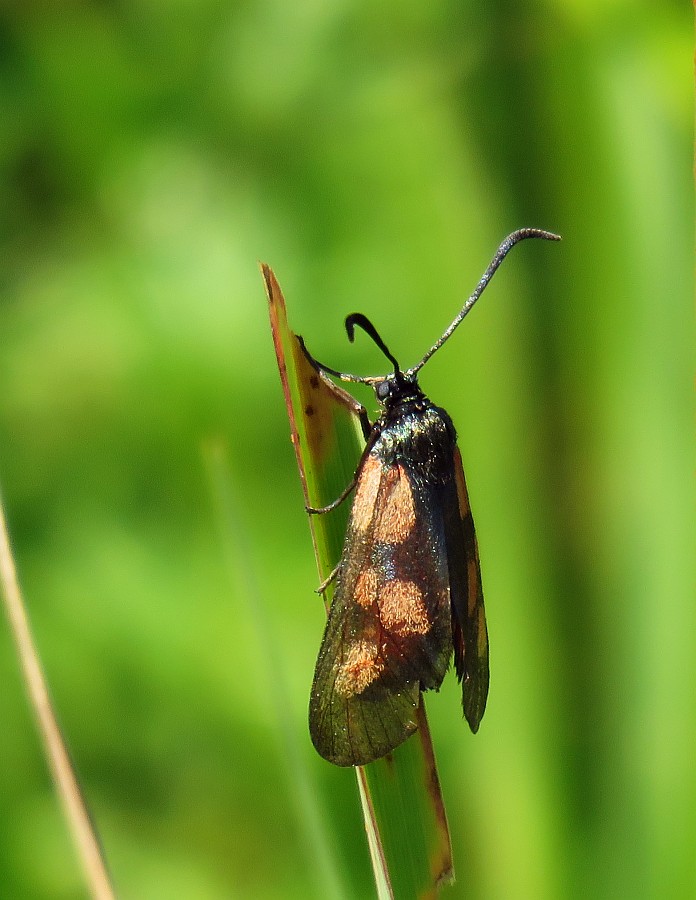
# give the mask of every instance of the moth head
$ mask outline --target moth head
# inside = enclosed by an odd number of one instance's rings
[[[409,376],[398,370],[373,384],[377,400],[383,406],[388,407],[412,397],[416,397],[421,393],[415,376]]]
[[[370,320],[362,314],[354,313],[347,317],[345,324],[347,333],[350,341],[354,341],[354,330],[357,325],[370,336],[394,367],[394,371],[388,375],[383,377],[360,379],[374,388],[378,403],[387,408],[410,398],[419,396],[421,392],[418,386],[415,374],[403,372],[398,362],[385,343]]]

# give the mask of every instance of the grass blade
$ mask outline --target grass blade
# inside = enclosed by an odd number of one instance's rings
[[[17,650],[31,705],[36,716],[45,753],[64,811],[91,895],[98,900],[113,900],[114,896],[100,842],[90,816],[53,708],[37,651],[31,632],[14,564],[2,502],[0,500],[0,578],[4,600],[12,634]]]

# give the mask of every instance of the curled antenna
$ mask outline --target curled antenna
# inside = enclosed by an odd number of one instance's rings
[[[352,313],[345,320],[346,331],[351,344],[354,340],[354,330],[356,325],[362,328],[372,339],[394,366],[395,375],[398,379],[403,377],[398,361],[393,356],[369,319],[361,313]],[[384,376],[360,376],[338,371],[316,360],[309,352],[302,337],[297,334],[297,339],[303,353],[312,366],[316,369],[329,374],[346,382],[366,384],[374,386],[386,380]]]
[[[348,337],[351,343],[354,341],[354,329],[356,325],[365,331],[373,340],[378,347],[394,366],[394,372],[396,376],[401,375],[400,367],[398,362],[389,350],[373,324],[366,316],[360,313],[353,313],[348,316],[345,321],[345,326]]]
[[[488,267],[482,276],[476,288],[466,302],[461,310],[440,338],[427,352],[418,364],[410,369],[405,373],[408,378],[418,372],[436,351],[444,344],[468,313],[486,288],[495,272],[507,254],[516,243],[528,238],[537,238],[556,241],[561,240],[561,236],[550,232],[532,228],[524,228],[516,231],[507,236],[500,245]]]

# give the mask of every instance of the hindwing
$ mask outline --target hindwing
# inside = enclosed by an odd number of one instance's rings
[[[477,731],[485,709],[489,684],[489,651],[478,548],[459,449],[455,446],[453,456],[453,480],[445,493],[443,504],[448,560],[455,670],[462,685],[463,711],[473,733]]]

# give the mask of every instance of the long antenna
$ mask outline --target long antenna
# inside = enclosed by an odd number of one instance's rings
[[[557,241],[562,239],[559,235],[543,230],[531,228],[524,228],[511,233],[500,245],[487,269],[482,276],[476,288],[453,321],[437,342],[432,346],[417,365],[409,369],[405,374],[408,378],[418,372],[436,351],[445,343],[468,313],[484,291],[494,274],[505,257],[515,244],[527,238],[536,238]]]

